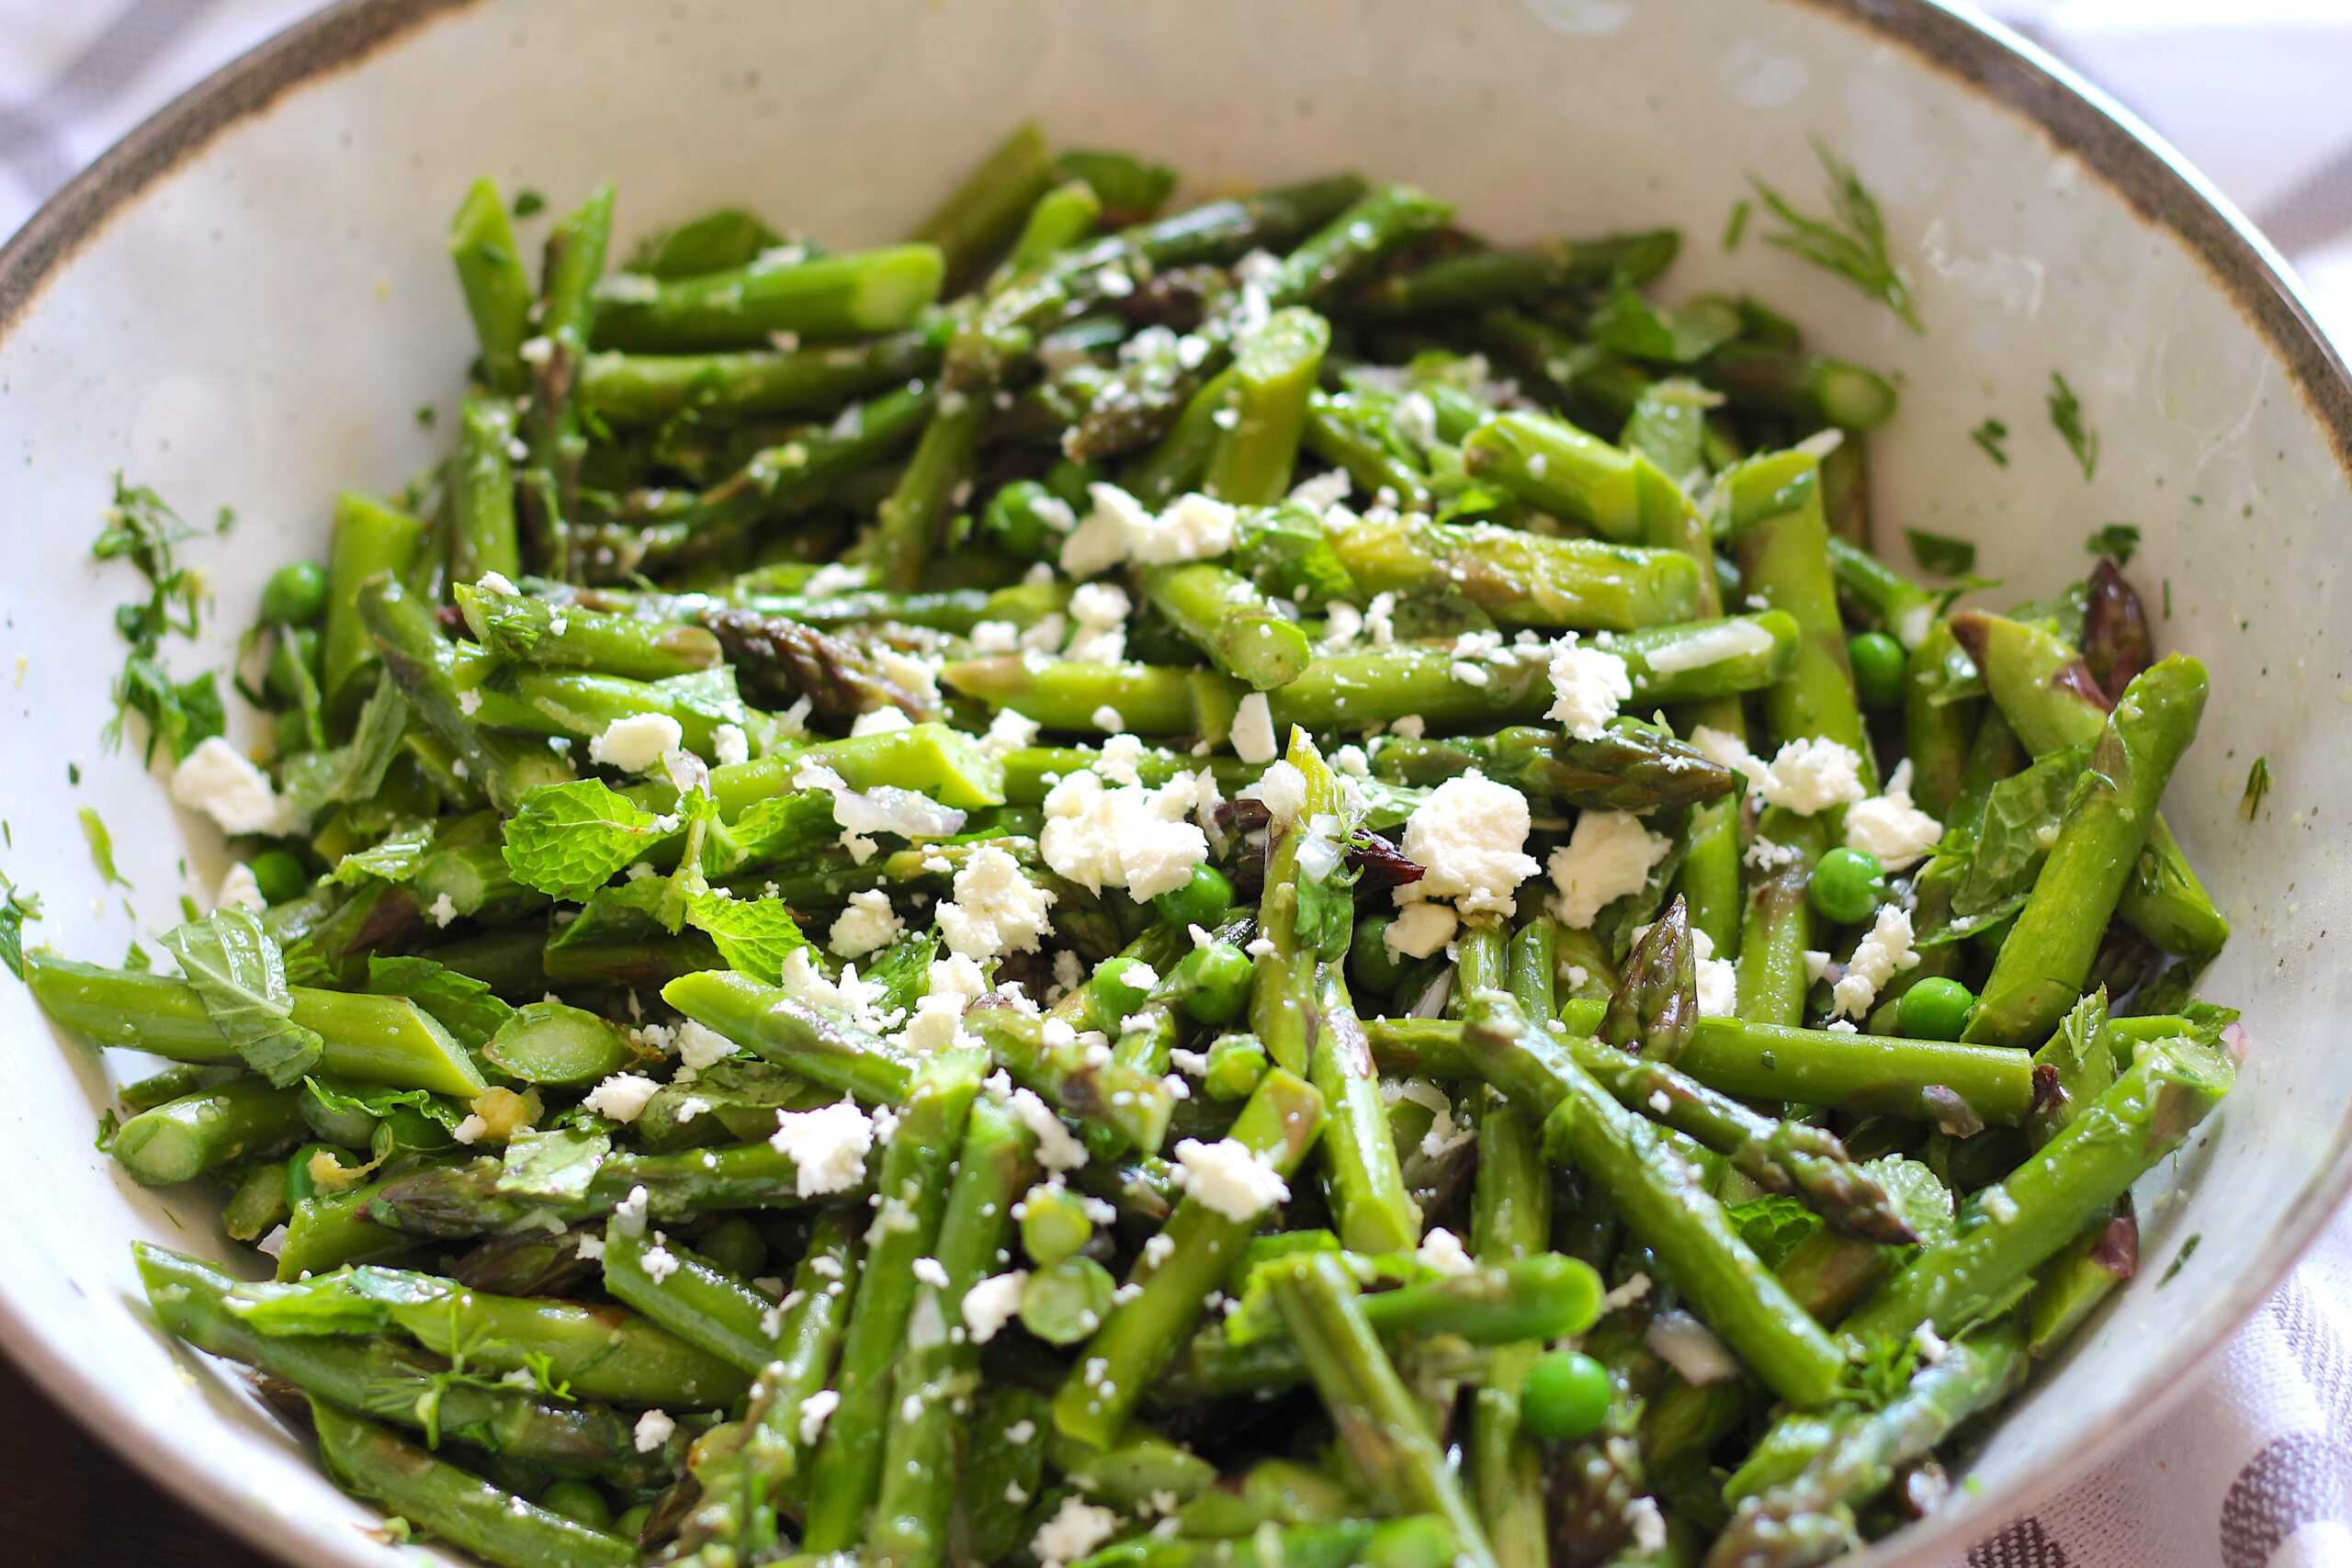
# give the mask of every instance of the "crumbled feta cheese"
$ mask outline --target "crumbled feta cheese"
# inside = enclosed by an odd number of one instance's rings
[[[1181,774],[1155,790],[1133,784],[1108,789],[1095,773],[1080,770],[1063,778],[1048,792],[1045,803],[1046,824],[1039,838],[1039,852],[1051,870],[1098,893],[1105,886],[1124,887],[1138,902],[1184,885],[1209,852],[1205,834],[1186,817],[1197,799],[1193,776]]]
[[[1395,719],[1389,726],[1391,733],[1404,739],[1416,739],[1423,738],[1426,733],[1426,722],[1420,716],[1409,715]]]
[[[452,1137],[458,1143],[469,1145],[479,1141],[489,1133],[487,1121],[478,1113],[469,1113],[452,1130]]]
[[[1803,857],[1797,849],[1759,836],[1751,840],[1742,856],[1743,863],[1768,874],[1796,863]]]
[[[1402,841],[1402,852],[1425,869],[1422,878],[1396,888],[1397,900],[1408,903],[1431,898],[1453,898],[1461,913],[1511,910],[1518,885],[1541,869],[1522,850],[1532,824],[1527,799],[1518,789],[1487,779],[1475,771],[1442,783],[1409,816]]]
[[[847,1190],[864,1179],[866,1156],[874,1144],[874,1122],[853,1100],[846,1099],[834,1104],[802,1112],[778,1111],[778,1130],[768,1138],[772,1148],[795,1162],[797,1196],[806,1198]]]
[[[266,910],[268,904],[259,886],[257,878],[247,863],[239,862],[232,864],[217,888],[213,902],[216,908],[240,909],[257,914]]]
[[[1014,1112],[1038,1139],[1037,1158],[1041,1167],[1049,1171],[1069,1171],[1083,1167],[1089,1158],[1084,1147],[1038,1096],[1025,1088],[1015,1088],[1002,1071],[991,1075],[985,1085],[990,1094]]]
[[[1304,812],[1306,788],[1305,776],[1301,770],[1285,760],[1270,763],[1259,779],[1237,792],[1237,799],[1259,800],[1265,805],[1273,822],[1286,825],[1295,823]]]
[[[1121,733],[1108,736],[1103,742],[1094,770],[1108,782],[1130,786],[1142,783],[1140,768],[1146,748],[1141,739],[1131,734]]]
[[[949,1284],[949,1277],[943,1264],[933,1257],[919,1257],[911,1263],[910,1272],[917,1281],[939,1290],[945,1290]]]
[[[666,1237],[657,1231],[653,1245],[645,1249],[639,1259],[640,1266],[652,1282],[659,1285],[681,1268],[680,1260],[666,1248]]]
[[[974,652],[984,655],[1018,652],[1022,645],[1021,627],[1013,621],[989,620],[977,623],[970,631],[969,637]]]
[[[818,1442],[828,1418],[839,1407],[841,1395],[833,1389],[823,1389],[804,1398],[798,1405],[798,1437],[804,1448],[812,1447]]]
[[[1937,1333],[1931,1322],[1924,1322],[1915,1326],[1911,1338],[1917,1351],[1919,1361],[1932,1366],[1940,1361],[1949,1351],[1949,1343]]]
[[[1802,957],[1805,969],[1808,984],[1816,983],[1824,978],[1832,960],[1830,953],[1821,950],[1803,950]]]
[[[1352,480],[1345,469],[1334,468],[1294,485],[1286,500],[1320,514],[1348,499],[1352,491]]]
[[[713,731],[713,752],[716,761],[721,765],[735,765],[749,761],[750,750],[748,735],[741,727],[729,723],[721,723]]]
[[[1065,1498],[1057,1513],[1036,1530],[1030,1548],[1043,1568],[1062,1568],[1091,1554],[1096,1548],[1116,1532],[1120,1517],[1108,1507],[1088,1503],[1077,1495]]]
[[[1749,774],[1765,803],[1807,816],[1838,806],[1849,806],[1864,798],[1860,757],[1853,750],[1829,739],[1801,739],[1784,743],[1762,775]]]
[[[483,573],[477,579],[474,587],[482,592],[508,595],[516,595],[520,592],[514,583],[501,572],[491,570]]]
[[[1001,756],[1006,751],[1027,748],[1035,743],[1042,728],[1038,723],[1011,709],[1002,709],[994,715],[980,743],[982,750],[993,756]]]
[[[1635,816],[1623,812],[1588,809],[1579,814],[1567,844],[1552,850],[1546,866],[1557,891],[1553,912],[1572,928],[1588,929],[1602,908],[1615,899],[1642,889],[1651,870],[1672,850],[1671,841],[1648,831]]]
[[[173,800],[181,807],[205,812],[227,834],[271,833],[283,828],[283,807],[265,773],[221,736],[211,736],[199,742],[175,769],[169,788]]]
[[[1832,992],[1834,1011],[1842,1017],[1860,1017],[1868,1011],[1881,987],[1894,975],[1917,964],[1920,956],[1913,946],[1914,931],[1910,915],[1899,904],[1890,903],[1879,908],[1872,928],[1858,942]]]
[[[1731,619],[1688,634],[1645,656],[1645,661],[1654,674],[1673,674],[1742,657],[1769,655],[1776,646],[1770,633],[1758,622],[1749,619]]]
[[[1606,1292],[1601,1300],[1600,1308],[1603,1314],[1633,1304],[1646,1297],[1652,1287],[1652,1281],[1646,1273],[1637,1272],[1630,1277],[1622,1284]]]
[[[1690,930],[1696,964],[1696,995],[1699,1012],[1702,1017],[1728,1017],[1736,1014],[1737,1003],[1737,972],[1736,963],[1714,957],[1714,944],[1708,933],[1693,925]]]
[[[854,892],[830,929],[828,946],[834,955],[856,959],[895,942],[904,932],[904,922],[892,908],[887,890],[876,888]]]
[[[1231,740],[1235,752],[1243,761],[1257,764],[1268,763],[1276,759],[1279,750],[1268,699],[1263,693],[1252,692],[1240,700],[1232,725]]]
[[[1634,1499],[1626,1506],[1623,1517],[1635,1551],[1645,1556],[1655,1556],[1664,1553],[1668,1544],[1668,1532],[1659,1506],[1654,1498],[1645,1495]]]
[[[991,1340],[1017,1313],[1029,1274],[1026,1270],[1016,1269],[985,1278],[972,1285],[964,1295],[960,1310],[971,1344],[985,1344]]]
[[[1899,871],[1913,865],[1932,850],[1942,835],[1942,824],[1915,807],[1909,790],[1911,765],[1907,758],[1896,770],[1881,795],[1860,801],[1849,808],[1846,818],[1846,846],[1873,854],[1888,871]]]
[[[1245,1145],[1229,1137],[1210,1143],[1190,1138],[1180,1141],[1175,1149],[1176,1163],[1185,1173],[1185,1190],[1214,1211],[1236,1222],[1250,1222],[1272,1205],[1288,1201],[1290,1190],[1281,1175]]]
[[[661,1409],[649,1409],[641,1414],[634,1427],[633,1441],[636,1450],[640,1453],[650,1453],[662,1447],[675,1432],[675,1422]]]
[[[850,733],[854,738],[890,732],[910,728],[913,721],[897,706],[884,705],[858,715],[853,721]]]
[[[679,1023],[669,1037],[687,1075],[695,1074],[737,1052],[737,1044],[717,1032],[691,1020]]]
[[[896,1042],[911,1055],[927,1055],[949,1045],[957,1037],[963,1014],[970,1004],[987,991],[987,981],[977,962],[968,956],[954,954],[933,961],[928,970],[926,993],[916,1004],[913,1014]]]
[[[1070,660],[1080,662],[1116,663],[1125,659],[1127,619],[1133,607],[1128,595],[1116,585],[1105,582],[1086,582],[1075,590],[1069,602],[1069,614],[1075,626],[1062,656]]]
[[[650,1199],[647,1190],[641,1186],[633,1186],[624,1199],[615,1206],[612,1223],[624,1235],[641,1236],[644,1232]]]
[[[629,1123],[637,1120],[649,1101],[661,1087],[655,1080],[639,1074],[616,1073],[605,1077],[584,1097],[583,1106],[591,1111],[619,1122]]]
[[[1125,560],[1142,565],[1167,564],[1223,555],[1232,549],[1238,514],[1231,505],[1194,492],[1181,496],[1156,516],[1136,498],[1114,484],[1097,483],[1088,486],[1093,510],[1064,540],[1058,562],[1064,574],[1079,579],[1094,577]]]
[[[938,926],[953,953],[976,959],[987,959],[1003,952],[1035,952],[1050,928],[1050,908],[1056,895],[1031,883],[1011,853],[999,846],[986,845],[975,852],[955,875],[953,899],[940,902],[935,911]]]
[[[1549,674],[1555,698],[1544,716],[1561,723],[1570,738],[1583,741],[1598,739],[1633,693],[1629,673],[1623,660],[1612,652],[1581,645],[1573,632],[1556,644],[1550,657]]]
[[[592,762],[631,773],[647,773],[661,764],[665,754],[681,749],[684,732],[677,720],[661,713],[643,713],[615,719],[590,740],[589,755]]]
[[[457,699],[460,713],[469,717],[476,715],[481,707],[483,699],[479,690],[470,688],[459,691]]]
[[[1415,1254],[1420,1262],[1443,1274],[1454,1275],[1475,1272],[1476,1265],[1454,1235],[1444,1227],[1434,1227],[1424,1236]]]
[[[1645,1343],[1689,1383],[1699,1385],[1739,1375],[1739,1363],[1696,1317],[1678,1309],[1657,1315],[1645,1334]]]
[[[1441,902],[1418,902],[1406,905],[1391,921],[1383,933],[1383,943],[1394,954],[1416,959],[1428,958],[1453,939],[1460,922],[1453,907]]]
[[[445,891],[438,894],[425,911],[438,929],[445,929],[458,918],[458,912],[450,895]]]

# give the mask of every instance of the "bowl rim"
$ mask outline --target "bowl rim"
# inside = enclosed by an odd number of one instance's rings
[[[2352,481],[2352,371],[2329,338],[2289,264],[2238,208],[2150,125],[2038,44],[1961,0],[1779,0],[1827,17],[1887,44],[2033,124],[2130,205],[2142,222],[2182,243],[2278,359]],[[248,49],[168,101],[54,193],[0,249],[0,341],[36,307],[45,288],[106,225],[232,126],[266,109],[287,94],[344,73],[435,20],[480,6],[483,0],[334,0]],[[2200,1332],[2176,1337],[2142,1373],[2148,1397],[2100,1424],[2058,1464],[1998,1493],[1962,1498],[1845,1561],[1858,1568],[1921,1567],[2036,1509],[2120,1450],[2125,1439],[2178,1404],[2199,1370],[2268,1298],[2352,1192],[2352,1123],[2344,1125],[2256,1265],[2215,1289]],[[298,1544],[274,1537],[257,1487],[235,1475],[207,1475],[167,1444],[147,1443],[136,1408],[114,1396],[62,1346],[40,1334],[0,1281],[0,1349],[65,1410],[176,1499],[267,1552],[285,1558]]]

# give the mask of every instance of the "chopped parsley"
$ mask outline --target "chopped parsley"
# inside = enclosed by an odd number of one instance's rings
[[[1918,529],[1905,529],[1905,535],[1915,561],[1922,570],[1943,576],[1963,576],[1973,569],[1977,555],[1976,546],[1973,542]]]
[[[198,536],[153,489],[125,484],[118,471],[113,498],[92,551],[97,560],[128,559],[150,585],[147,600],[119,605],[115,616],[117,629],[131,647],[112,693],[116,711],[101,733],[109,749],[120,745],[128,715],[137,713],[147,720],[146,758],[160,739],[178,761],[205,739],[223,733],[226,719],[215,674],[208,671],[184,681],[175,679],[158,655],[164,637],[175,633],[192,638],[199,632],[199,607],[207,594],[201,573],[176,561],[175,546]],[[216,519],[214,533],[224,533],[234,524],[234,514],[224,507]]]
[[[2009,435],[2008,427],[2001,420],[1989,416],[1969,433],[1971,440],[1999,466],[2007,467],[2009,459],[2002,445]]]
[[[2259,757],[2252,763],[2239,805],[2241,818],[2249,823],[2254,821],[2270,787],[2270,777],[2267,757]]]
[[[518,190],[513,199],[512,209],[514,217],[526,219],[536,215],[546,208],[545,197],[535,189],[526,187]]]
[[[2158,1289],[2169,1283],[2194,1253],[2201,1241],[2201,1233],[2192,1235],[2185,1240],[2180,1249],[2158,1281]]]
[[[435,426],[437,420],[437,409],[433,403],[421,404],[414,410],[413,418],[416,424],[422,429],[430,430]]]
[[[2046,398],[2051,423],[2065,441],[2087,480],[2094,476],[2099,451],[2098,434],[2084,423],[2079,401],[2063,375],[2053,370],[2051,377],[2052,388]]]
[[[2120,522],[2108,524],[2086,537],[2085,547],[2089,554],[2111,556],[2119,567],[2128,565],[2140,546],[2143,533],[2136,525]]]
[[[1891,308],[1915,333],[1925,334],[1907,281],[1892,258],[1880,208],[1851,168],[1816,140],[1815,149],[1826,177],[1832,216],[1821,219],[1800,211],[1778,191],[1751,175],[1750,181],[1758,195],[1786,228],[1765,237],[1767,242],[1849,279],[1857,288]]]

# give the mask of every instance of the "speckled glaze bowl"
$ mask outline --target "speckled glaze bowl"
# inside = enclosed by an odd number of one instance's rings
[[[438,450],[413,411],[453,407],[471,340],[442,247],[445,215],[480,172],[566,202],[610,177],[630,232],[728,200],[838,242],[896,236],[1017,115],[1037,114],[1056,138],[1146,148],[1207,186],[1354,166],[1447,194],[1471,225],[1505,239],[1671,221],[1690,233],[1671,291],[1748,285],[1794,312],[1824,348],[1901,373],[1905,407],[1872,449],[1878,524],[1973,536],[1986,572],[2033,586],[2079,574],[2086,533],[2119,519],[2145,531],[2135,576],[2170,606],[2158,636],[2210,660],[2216,696],[2167,812],[2239,931],[2209,988],[2246,1007],[2255,1051],[2219,1119],[2142,1191],[2144,1272],[2002,1427],[1950,1512],[1875,1549],[1872,1562],[1926,1563],[1957,1552],[2139,1432],[2285,1270],[2346,1189],[2352,1087],[2338,1044],[2348,980],[2328,948],[2352,891],[2352,833],[2334,789],[2350,762],[2352,623],[2339,614],[2352,392],[2274,254],[2169,149],[2018,39],[1927,0],[1204,0],[1179,8],[1095,0],[350,0],[281,36],[184,96],[78,178],[0,254],[0,510],[10,548],[0,580],[0,868],[47,899],[36,937],[74,954],[110,956],[210,886],[221,865],[216,835],[172,809],[159,780],[97,742],[119,653],[107,612],[130,590],[86,548],[118,467],[199,518],[228,503],[243,519],[226,542],[192,547],[218,589],[218,660],[273,562],[320,549],[336,488],[395,486]],[[138,1236],[218,1252],[205,1197],[133,1189],[90,1141],[110,1074],[142,1070],[60,1041],[13,982],[0,982],[10,1082],[0,1100],[0,1341],[68,1406],[183,1496],[295,1562],[403,1562],[230,1376],[163,1341],[138,1302],[128,1247]],[[1756,241],[1727,255],[1717,240],[1751,170],[1813,199],[1815,137],[1857,164],[1917,287],[1924,335],[1835,279]],[[2088,482],[2042,413],[2052,372],[2069,378],[2103,445]],[[85,804],[102,812],[134,893],[102,893],[73,818]],[[2235,799],[2256,755],[2276,780],[2267,811],[2245,826]],[[2011,426],[2008,466],[1994,467],[1968,436],[1989,415]]]

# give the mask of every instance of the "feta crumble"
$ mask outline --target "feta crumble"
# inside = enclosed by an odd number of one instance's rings
[[[1842,1017],[1859,1018],[1868,1011],[1882,987],[1895,974],[1917,964],[1920,956],[1913,946],[1914,931],[1910,914],[1896,903],[1881,906],[1871,929],[1858,942],[1832,992],[1834,1012]]]
[[[847,1190],[864,1179],[866,1156],[874,1144],[874,1122],[853,1100],[846,1099],[834,1104],[802,1112],[778,1111],[778,1130],[768,1138],[772,1147],[795,1162],[797,1196],[807,1198]]]
[[[1579,814],[1567,844],[1552,850],[1546,869],[1557,891],[1554,903],[1554,914],[1572,928],[1589,929],[1601,908],[1615,899],[1642,889],[1651,871],[1672,849],[1671,840],[1652,833],[1632,814],[1618,811],[1587,810]]]
[[[1231,740],[1236,755],[1246,762],[1261,764],[1273,761],[1279,750],[1268,699],[1263,693],[1252,692],[1239,701],[1232,725]]]
[[[1516,886],[1539,870],[1537,863],[1522,852],[1532,823],[1526,797],[1517,789],[1485,778],[1475,771],[1442,783],[1409,816],[1402,842],[1402,853],[1425,868],[1424,877],[1396,889],[1400,904],[1436,898],[1453,898],[1459,912],[1510,911],[1514,906]]]
[[[960,1308],[970,1343],[985,1344],[991,1340],[1017,1313],[1029,1274],[1026,1270],[1016,1269],[985,1278],[967,1289]]]
[[[635,1122],[661,1086],[651,1078],[634,1073],[616,1073],[603,1079],[584,1098],[582,1105],[591,1111],[623,1123]]]
[[[647,773],[662,764],[665,753],[680,750],[684,738],[681,724],[665,714],[649,713],[628,716],[612,721],[601,733],[590,739],[590,761],[630,773]]]
[[[211,736],[199,742],[175,769],[168,790],[175,804],[208,814],[225,834],[275,833],[283,826],[283,807],[266,773],[221,736]]]
[[[1572,633],[1556,644],[1551,655],[1549,671],[1555,699],[1545,716],[1561,723],[1570,738],[1585,741],[1598,739],[1633,693],[1629,672],[1623,660],[1610,651],[1582,645]]]
[[[1190,1138],[1180,1141],[1174,1152],[1177,1164],[1185,1173],[1185,1190],[1214,1211],[1236,1222],[1250,1222],[1271,1206],[1288,1201],[1290,1190],[1282,1176],[1245,1145],[1229,1137],[1210,1143]]]

